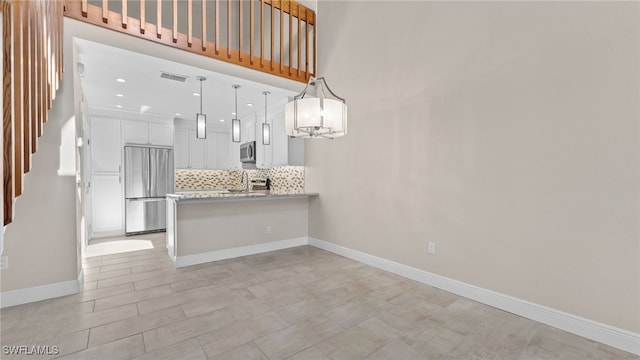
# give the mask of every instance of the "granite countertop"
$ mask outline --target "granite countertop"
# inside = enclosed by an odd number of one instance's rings
[[[304,192],[298,193],[271,191],[261,190],[251,191],[247,193],[241,190],[191,190],[187,191],[179,191],[173,194],[167,194],[167,198],[174,199],[179,202],[213,201],[238,200],[276,199],[285,198],[295,198],[317,196],[319,193],[308,193]]]

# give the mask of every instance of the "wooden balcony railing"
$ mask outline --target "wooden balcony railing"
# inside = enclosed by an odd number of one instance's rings
[[[315,76],[316,62],[316,29],[315,12],[293,0],[87,0],[66,0],[64,15],[75,19],[216,59],[306,83],[310,76]],[[169,23],[169,29],[162,26]]]
[[[2,100],[3,128],[3,194],[4,226],[13,220],[13,205],[15,197],[21,195],[23,190],[23,175],[31,170],[31,156],[37,149],[37,138],[43,135],[43,125],[47,120],[47,114],[56,95],[63,68],[62,36],[63,32],[63,3],[55,1],[20,0],[0,0],[0,8],[2,19],[2,75],[3,79]]]

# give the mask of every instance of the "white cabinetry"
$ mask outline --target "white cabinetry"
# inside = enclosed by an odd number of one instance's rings
[[[270,120],[271,139],[269,145],[263,145],[262,140],[262,126],[263,122],[257,120],[254,126],[254,130],[256,135],[257,158],[256,165],[259,168],[269,168],[273,166],[277,166],[296,165],[300,166],[304,165],[304,140],[289,138],[286,134],[284,118],[284,113],[280,112],[272,116]]]
[[[163,146],[173,146],[173,125],[159,124],[146,122],[125,120],[123,123],[123,142],[126,144],[139,144]]]
[[[213,132],[215,131],[208,131],[206,141],[206,169],[229,169],[229,152],[230,144],[229,133]]]
[[[174,160],[175,168],[179,169],[188,168],[189,166],[189,131],[185,129],[181,129],[175,128],[174,151]]]
[[[121,168],[121,155],[120,132],[120,120],[105,118],[91,118],[91,136],[90,140],[91,152],[92,172],[119,172]]]
[[[194,130],[179,128],[175,128],[174,164],[176,168],[209,169],[225,169],[228,165],[227,159],[219,160],[218,155],[223,151],[228,155],[228,149],[219,149],[220,138],[226,138],[228,133],[207,132],[207,139],[198,139]]]
[[[91,174],[89,186],[91,196],[90,237],[99,237],[121,235],[124,231],[123,192],[122,171],[121,121],[116,119],[95,117],[91,119],[91,129],[89,143],[91,158]]]
[[[93,174],[91,183],[92,197],[92,234],[97,237],[103,236],[120,235],[123,231],[123,220],[122,203],[123,199],[122,192],[122,177],[118,174]]]

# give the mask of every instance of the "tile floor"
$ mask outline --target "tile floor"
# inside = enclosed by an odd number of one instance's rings
[[[60,350],[57,356],[9,356],[3,353],[1,359],[39,359],[59,357],[65,359],[302,359],[639,359],[632,355],[428,286],[423,285],[322,250],[306,246],[175,270],[164,249],[164,233],[144,236],[152,241],[154,249],[85,258],[85,289],[81,294],[3,309],[0,314],[1,345],[49,346],[50,351]]]

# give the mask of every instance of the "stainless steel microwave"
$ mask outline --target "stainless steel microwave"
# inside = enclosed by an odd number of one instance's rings
[[[247,142],[240,145],[240,161],[243,163],[256,163],[256,142],[254,141],[249,141],[251,142]]]

